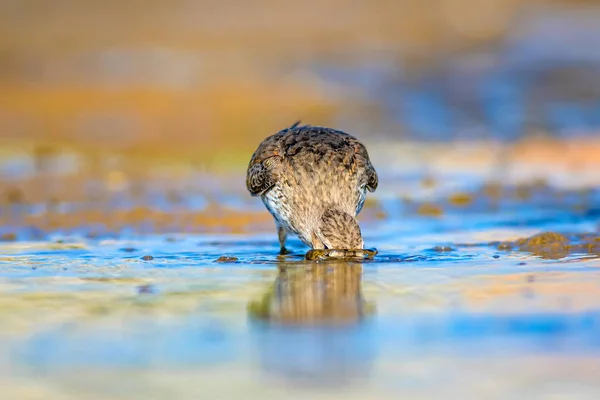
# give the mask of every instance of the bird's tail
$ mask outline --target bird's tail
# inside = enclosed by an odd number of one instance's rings
[[[293,125],[292,125],[287,129],[293,129],[299,127],[301,123],[301,120],[296,121]]]

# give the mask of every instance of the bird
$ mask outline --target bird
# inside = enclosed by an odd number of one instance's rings
[[[363,206],[368,192],[374,192],[378,185],[378,176],[366,148],[357,138],[343,131],[320,126],[302,125],[298,122],[268,137],[261,142],[249,161],[246,176],[246,186],[251,196],[260,197],[275,221],[281,254],[287,254],[286,241],[289,233],[295,234],[300,240],[313,249],[364,249],[364,240],[356,218]]]

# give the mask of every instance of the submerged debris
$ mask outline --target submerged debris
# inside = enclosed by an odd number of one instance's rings
[[[516,243],[521,251],[529,252],[535,255],[541,256],[543,258],[555,259],[564,257],[568,255],[570,250],[569,247],[569,239],[565,236],[561,234],[553,232],[544,232],[525,239],[519,239]]]
[[[145,255],[142,257],[140,258],[145,261],[149,261],[154,259],[154,257],[150,255]]]
[[[504,251],[517,250],[527,252],[546,259],[560,259],[574,253],[584,253],[600,255],[600,236],[588,235],[578,235],[579,242],[574,243],[566,236],[562,234],[554,232],[543,232],[527,238],[522,238],[515,241],[497,242],[490,243],[490,245],[495,245],[498,250],[506,250]]]

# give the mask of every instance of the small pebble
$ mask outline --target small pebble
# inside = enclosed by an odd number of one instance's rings
[[[137,287],[138,294],[150,294],[155,293],[155,289],[153,285],[151,284],[145,284]]]
[[[216,260],[214,261],[219,262],[234,262],[238,261],[238,259],[237,257],[227,256],[221,256]]]
[[[140,258],[145,261],[149,261],[154,259],[154,257],[150,255],[145,255],[142,257]]]
[[[432,250],[436,252],[450,252],[456,250],[450,246],[435,246]]]

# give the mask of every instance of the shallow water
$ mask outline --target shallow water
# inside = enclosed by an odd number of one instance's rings
[[[7,398],[336,398],[395,398],[401,396],[459,398],[545,398],[550,395],[593,399],[600,387],[600,247],[597,242],[600,192],[594,190],[576,191],[540,184],[525,189],[507,185],[498,199],[482,190],[474,180],[449,176],[434,183],[382,173],[383,189],[396,180],[411,188],[410,202],[384,190],[364,209],[361,222],[367,247],[377,247],[378,253],[372,261],[304,261],[305,246],[291,238],[292,255],[280,256],[271,220],[252,234],[212,233],[168,234],[125,231],[114,234],[86,235],[86,228],[45,233],[37,241],[21,234],[29,227],[14,228],[23,240],[0,242],[1,378]],[[540,232],[561,232],[567,242],[553,243],[517,242]],[[251,204],[261,213],[260,205],[235,190],[224,196],[233,204]],[[464,189],[469,195],[450,195]]]

